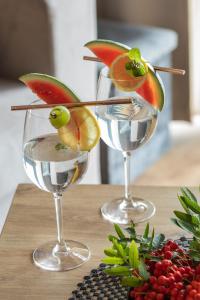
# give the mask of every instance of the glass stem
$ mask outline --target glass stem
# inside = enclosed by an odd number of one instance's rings
[[[124,172],[125,184],[124,182],[125,190],[125,199],[126,201],[130,201],[131,194],[130,191],[130,161],[131,153],[129,152],[123,152],[124,164]]]
[[[58,242],[60,245],[64,244],[63,235],[63,224],[62,207],[62,194],[60,193],[56,193],[52,194],[54,195],[55,206],[56,214],[57,232],[57,238]]]

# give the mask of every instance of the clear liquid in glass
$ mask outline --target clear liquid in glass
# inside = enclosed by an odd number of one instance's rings
[[[151,136],[154,131],[157,121],[157,112],[154,108],[141,98],[134,98],[132,104],[105,106],[99,106],[96,111],[97,118],[101,128],[101,136],[105,143],[109,146],[117,150],[124,151],[131,151],[136,149],[146,142]]]
[[[63,192],[67,188],[69,184],[77,182],[82,176],[84,174],[87,167],[87,162],[88,156],[87,152],[75,151],[65,147],[59,147],[60,143],[59,138],[57,134],[50,134],[48,135],[40,136],[27,142],[24,146],[24,150],[23,159],[25,169],[28,176],[34,184],[38,186],[39,188],[48,192],[56,193]]]

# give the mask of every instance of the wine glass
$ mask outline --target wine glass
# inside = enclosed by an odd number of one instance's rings
[[[57,240],[50,241],[36,249],[33,253],[33,261],[40,268],[52,271],[63,271],[73,269],[81,265],[88,260],[90,256],[90,252],[87,246],[77,241],[68,240],[64,240],[63,235],[62,208],[62,197],[63,193],[69,186],[78,182],[86,171],[88,162],[88,151],[76,151],[69,148],[62,144],[60,140],[56,129],[50,124],[49,117],[50,109],[41,109],[36,111],[30,109],[26,112],[23,141],[23,161],[25,170],[29,178],[36,186],[42,190],[52,193],[55,203],[57,230]],[[36,100],[31,104],[42,104],[42,101]]]
[[[157,122],[157,110],[155,109],[147,102],[135,92],[120,90],[120,86],[131,86],[127,80],[116,80],[114,83],[109,76],[109,69],[105,66],[100,73],[97,89],[97,99],[113,99],[131,97],[132,99],[132,103],[128,104],[101,106],[97,106],[96,111],[97,118],[101,129],[101,137],[106,144],[116,150],[118,150],[123,154],[125,178],[125,192],[123,197],[105,203],[101,208],[101,212],[104,218],[114,223],[123,224],[129,224],[131,220],[135,223],[143,222],[152,217],[155,213],[155,207],[153,203],[145,199],[136,198],[131,195],[130,188],[130,162],[131,152],[141,146],[149,140],[155,130]]]

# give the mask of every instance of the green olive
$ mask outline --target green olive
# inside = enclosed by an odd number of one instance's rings
[[[49,119],[52,125],[57,129],[58,129],[69,123],[70,119],[70,113],[68,109],[64,106],[55,106],[51,111],[49,117]]]

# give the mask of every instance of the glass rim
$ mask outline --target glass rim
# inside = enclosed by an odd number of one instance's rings
[[[44,108],[40,109],[36,110],[38,109],[31,110],[33,109],[28,109],[26,110],[26,114],[25,121],[27,117],[31,116],[48,121],[49,125],[50,123],[49,118],[49,114],[46,116],[39,115],[37,112],[39,110],[44,111],[49,110],[49,112],[52,108],[53,107],[49,108]],[[73,150],[73,149],[69,147],[72,151],[77,152],[77,153],[80,152],[81,154],[82,155],[86,153],[87,153],[88,156],[90,151],[91,150],[82,150],[76,149],[78,150]],[[28,104],[31,105],[33,105],[39,103],[37,102],[41,102],[41,104],[42,104],[46,103],[41,99],[36,99],[32,101]],[[54,130],[57,131],[57,129]],[[53,129],[53,126],[52,127]]]
[[[40,115],[38,111],[39,110],[44,111],[49,110],[49,111],[53,108],[48,108],[36,109],[32,110],[31,108],[29,109],[27,109],[26,112],[27,115],[30,115],[41,119],[45,119],[45,120],[49,119],[49,113],[48,116]],[[41,99],[36,99],[32,101],[28,104],[28,105],[32,106],[30,105],[40,104],[37,102],[41,102],[41,104],[45,104],[45,102]]]

